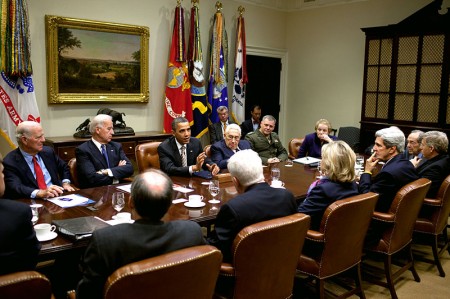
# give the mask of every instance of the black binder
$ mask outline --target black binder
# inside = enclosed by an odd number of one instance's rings
[[[68,219],[58,220],[53,220],[52,222],[60,233],[67,236],[72,239],[77,241],[82,239],[89,238],[96,229],[98,229],[110,226],[109,224],[95,217],[91,216],[81,217]]]

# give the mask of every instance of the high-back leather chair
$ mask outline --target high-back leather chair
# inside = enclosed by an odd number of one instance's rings
[[[304,237],[310,224],[310,217],[304,214],[298,213],[291,215],[253,224],[241,230],[234,240],[232,248],[233,258],[232,263],[222,263],[215,298],[232,298],[237,299],[242,298],[257,299],[289,298],[292,294],[293,284],[298,257],[304,242]],[[231,282],[228,289],[220,291],[220,284]]]
[[[139,173],[143,172],[149,168],[155,168],[160,169],[159,157],[157,149],[161,142],[149,142],[147,143],[143,143],[136,146],[135,151],[136,160]]]
[[[357,127],[348,126],[346,127],[340,127],[338,133],[338,139],[344,141],[356,152],[358,152],[359,148],[360,140],[360,129]]]
[[[394,282],[401,274],[407,270],[411,271],[414,277],[415,281],[420,282],[420,278],[417,273],[414,267],[414,262],[411,250],[411,245],[413,229],[425,197],[432,182],[425,178],[421,178],[410,183],[401,188],[397,193],[387,213],[374,211],[370,228],[374,232],[370,234],[365,246],[365,252],[380,255],[384,258],[384,269],[386,277],[386,282],[374,279],[370,279],[371,282],[385,287],[389,289],[393,299],[397,299]],[[392,259],[393,255],[402,251],[406,253],[407,262],[396,272],[392,274]]]
[[[324,280],[351,269],[353,270],[354,278],[356,287],[338,298],[345,298],[355,294],[359,294],[361,298],[365,298],[361,283],[360,265],[364,241],[374,210],[378,198],[378,194],[371,192],[336,201],[329,206],[325,211],[321,221],[320,231],[308,230],[305,241],[305,245],[299,259],[297,269],[298,271],[316,279],[319,298],[324,298]]]
[[[304,138],[291,138],[288,144],[289,159],[293,159],[292,160],[297,158],[300,147],[304,140]]]
[[[5,299],[23,299],[27,298],[40,299],[47,299],[54,298],[53,294],[52,294],[50,281],[43,275],[35,271],[24,271],[4,275],[0,276],[0,298]]]
[[[77,169],[76,158],[71,158],[68,163],[68,165],[72,181],[71,181],[74,186],[78,188],[79,188],[79,183],[77,173]]]
[[[122,267],[113,272],[108,278],[105,284],[103,295],[103,299],[121,299],[125,298],[140,299],[145,299],[149,298],[158,299],[172,299],[176,298],[191,299],[208,299],[212,298],[222,259],[222,253],[215,247],[208,245],[201,245],[187,248],[175,251],[129,264]],[[76,295],[75,290],[68,293],[69,299],[75,299]]]
[[[419,218],[416,220],[414,228],[414,235],[418,237],[422,240],[424,236],[427,242],[432,248],[434,263],[437,267],[441,277],[445,277],[445,272],[441,264],[439,257],[447,250],[450,252],[449,243],[447,232],[447,224],[450,211],[450,174],[442,183],[438,192],[436,199],[425,198],[423,205],[419,214]],[[443,239],[444,243],[440,250],[438,247],[438,236],[443,233]]]

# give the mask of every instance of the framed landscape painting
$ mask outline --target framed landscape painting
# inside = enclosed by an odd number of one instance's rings
[[[72,103],[125,102],[139,102],[144,103],[149,101],[148,65],[149,33],[149,27],[69,18],[46,15],[46,43],[48,99],[48,104]]]

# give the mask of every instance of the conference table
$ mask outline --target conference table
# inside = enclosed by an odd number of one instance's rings
[[[208,188],[209,180],[198,177],[175,177],[171,177],[175,186],[188,188],[194,191],[188,192],[174,191],[174,202],[164,217],[163,221],[182,220],[189,220],[197,222],[201,226],[209,228],[213,224],[221,205],[238,195],[234,184],[230,181],[220,183],[220,193],[215,197],[221,201],[216,204],[207,203],[212,197],[209,193]],[[38,223],[50,223],[54,220],[66,219],[87,216],[94,216],[106,221],[110,220],[117,213],[113,208],[111,202],[112,194],[121,190],[117,188],[124,184],[81,189],[71,193],[79,194],[94,201],[86,206],[77,206],[69,208],[62,208],[49,201],[36,199],[35,202],[44,205],[40,210]],[[264,168],[265,181],[271,184],[271,167],[278,167],[281,173],[280,180],[284,182],[285,188],[291,191],[299,202],[305,198],[309,186],[317,178],[318,170],[305,165],[294,163],[292,167],[285,166],[284,161]],[[90,240],[85,239],[74,241],[59,233],[55,239],[43,242],[39,257],[40,261],[54,259],[70,251],[78,250],[83,251]],[[198,194],[203,196],[203,201],[207,204],[200,208],[186,208],[183,199],[187,199],[190,194]],[[127,203],[121,212],[130,212],[129,199],[130,194],[126,192],[125,197]],[[23,203],[32,204],[32,199],[20,199]]]

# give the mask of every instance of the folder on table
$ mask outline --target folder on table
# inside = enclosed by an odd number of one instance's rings
[[[98,229],[110,226],[109,224],[95,217],[91,216],[81,217],[68,219],[58,220],[53,220],[52,222],[56,227],[56,228],[61,234],[65,235],[74,240],[79,240],[90,237],[95,230]]]

